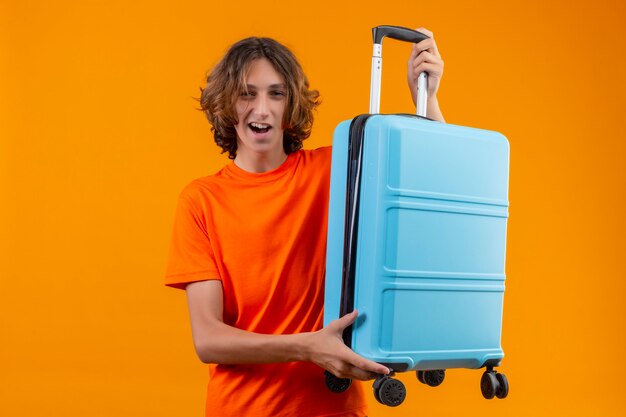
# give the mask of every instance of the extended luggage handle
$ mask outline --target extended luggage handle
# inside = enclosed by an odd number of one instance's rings
[[[381,75],[382,73],[382,40],[386,37],[412,43],[417,43],[429,37],[420,32],[410,29],[402,27],[385,25],[374,27],[372,30],[374,44],[373,49],[370,95],[370,105],[369,114],[379,114],[380,108]],[[417,90],[417,105],[416,114],[420,116],[426,117],[427,110],[426,106],[427,102],[427,73],[423,72],[418,75]]]

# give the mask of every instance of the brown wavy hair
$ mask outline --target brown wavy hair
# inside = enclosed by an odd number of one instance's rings
[[[228,152],[230,159],[235,159],[237,151],[237,137],[235,126],[238,122],[235,109],[235,103],[240,94],[246,90],[246,77],[251,64],[256,59],[266,58],[285,81],[287,88],[287,103],[282,122],[284,131],[283,138],[283,146],[287,155],[302,148],[302,142],[310,136],[313,122],[313,110],[320,104],[319,91],[309,89],[309,82],[296,58],[288,48],[271,38],[250,37],[242,40],[231,46],[224,57],[207,76],[206,86],[201,89],[200,105],[210,123],[216,144],[222,148],[222,153]]]

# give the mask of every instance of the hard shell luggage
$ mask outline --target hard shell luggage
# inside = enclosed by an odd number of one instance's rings
[[[417,115],[378,115],[379,102],[382,38],[387,37],[415,43],[427,38],[423,34],[409,29],[391,26],[373,28],[374,43],[370,112],[339,124],[334,133],[331,175],[324,325],[356,309],[360,312],[357,320],[343,335],[345,343],[361,356],[385,365],[395,372],[416,371],[418,381],[434,387],[443,381],[446,368],[486,368],[479,384],[486,399],[507,397],[509,383],[504,375],[495,371],[504,355],[501,345],[506,232],[508,209],[509,144],[504,136],[496,132],[436,122]],[[373,386],[375,398],[386,406],[397,406],[403,402],[406,394],[405,385],[392,374],[378,376]],[[326,385],[335,392],[345,391],[352,382],[326,373]],[[418,113],[425,115],[426,74],[421,74],[418,83]]]

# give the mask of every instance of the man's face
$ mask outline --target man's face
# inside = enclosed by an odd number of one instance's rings
[[[235,126],[237,134],[238,156],[253,157],[273,157],[284,154],[283,143],[283,130],[282,122],[287,100],[287,87],[283,78],[273,67],[271,63],[264,57],[253,61],[250,66],[246,80],[247,92],[242,92],[236,103],[236,110],[238,122]]]

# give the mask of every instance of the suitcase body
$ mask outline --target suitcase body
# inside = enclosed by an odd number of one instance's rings
[[[380,26],[373,29],[374,42],[369,114],[340,123],[334,132],[331,171],[324,314],[324,326],[357,308],[359,314],[355,323],[343,332],[343,341],[359,355],[385,365],[394,372],[417,371],[418,381],[431,386],[439,386],[449,368],[486,368],[481,379],[481,392],[485,398],[506,398],[510,389],[505,375],[495,371],[504,355],[500,344],[505,282],[505,253],[508,212],[509,146],[507,139],[497,132],[436,122],[425,118],[426,108],[427,75],[423,73],[418,76],[417,115],[379,115],[383,37],[418,43],[426,37],[421,33],[396,26]],[[389,375],[379,375],[373,386],[375,398],[384,405],[397,406],[404,401],[406,390],[402,382]],[[326,385],[337,393],[348,389],[351,380],[338,378],[326,371]]]
[[[350,138],[350,120],[342,123],[334,131],[325,297],[325,325],[356,308],[360,314],[347,339],[356,353],[399,371],[498,366],[503,355],[500,343],[503,302],[506,229],[508,213],[508,175],[509,145],[505,137],[495,132],[446,124],[402,115],[372,115],[365,121],[363,143],[353,284],[347,294],[344,271],[348,169],[352,142],[358,139]],[[343,302],[346,311],[340,311]]]

